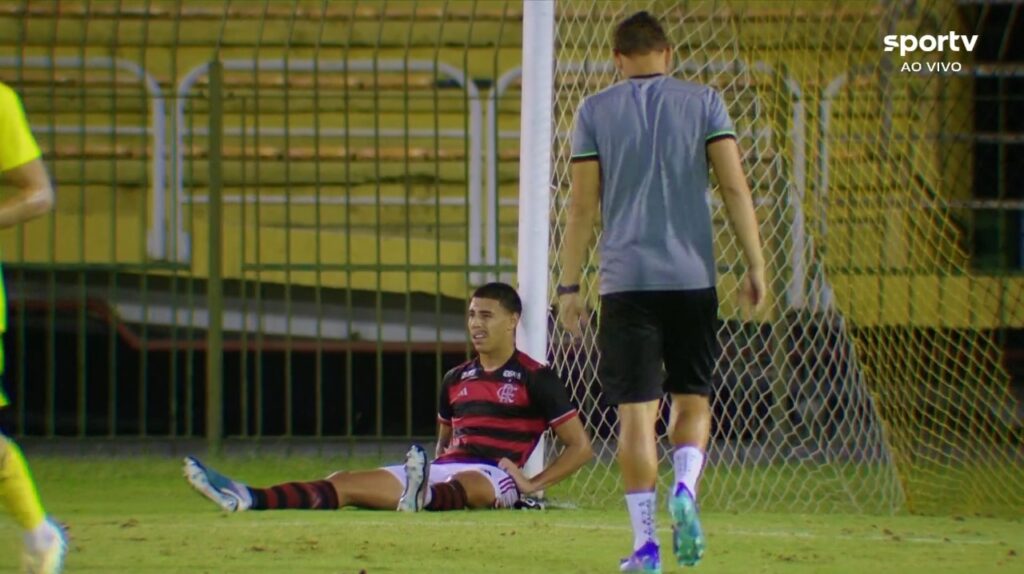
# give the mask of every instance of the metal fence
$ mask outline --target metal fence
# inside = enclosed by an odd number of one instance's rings
[[[59,192],[55,214],[2,236],[11,316],[6,379],[15,406],[9,422],[15,433],[51,436],[244,437],[282,436],[405,437],[433,434],[437,386],[444,370],[465,359],[464,304],[469,285],[513,271],[511,249],[515,244],[515,165],[500,168],[500,196],[484,197],[484,95],[488,80],[518,61],[521,7],[515,2],[421,2],[404,6],[379,2],[256,3],[197,6],[182,2],[20,2],[0,9],[0,33],[8,53],[0,57],[0,79],[19,90]],[[506,125],[513,106],[499,103]]]
[[[0,6],[0,79],[19,90],[59,191],[57,211],[44,219],[1,234],[9,295],[6,384],[15,405],[10,422],[15,433],[51,436],[265,437],[270,436],[410,437],[433,434],[436,392],[442,373],[468,355],[462,323],[469,287],[491,277],[511,278],[516,240],[521,3],[517,1],[319,2],[264,2],[199,5],[168,0],[51,2],[23,0]],[[828,89],[788,82],[794,101],[795,180],[803,194],[810,125],[816,119],[820,146],[828,129]],[[993,211],[1001,254],[1018,244],[1015,268],[1024,250],[1020,205],[1003,183],[993,201],[932,207],[961,210],[970,227]],[[828,147],[819,155],[818,188],[828,189]],[[998,144],[1014,151],[1017,135]],[[1000,82],[1020,81],[1018,72]]]

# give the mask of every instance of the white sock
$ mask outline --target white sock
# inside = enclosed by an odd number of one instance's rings
[[[693,446],[681,446],[676,449],[673,454],[673,461],[675,473],[676,484],[684,484],[695,500],[697,493],[697,485],[704,461],[704,454],[697,448]]]
[[[33,529],[25,531],[24,536],[24,543],[27,549],[33,553],[38,553],[51,547],[59,538],[59,534],[47,518],[38,526]]]
[[[625,496],[634,534],[634,552],[649,541],[658,543],[655,526],[656,493],[652,490],[647,492],[627,493]]]

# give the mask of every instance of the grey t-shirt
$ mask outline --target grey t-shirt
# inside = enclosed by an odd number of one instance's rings
[[[737,137],[720,93],[709,87],[661,75],[627,79],[585,99],[577,112],[572,143],[572,161],[598,160],[600,164],[603,231],[599,246],[601,259],[599,293],[604,294],[627,291],[688,290],[715,286],[712,226],[708,201],[709,173],[706,144],[724,137]]]

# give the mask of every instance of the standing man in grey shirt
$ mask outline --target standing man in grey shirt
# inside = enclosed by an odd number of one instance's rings
[[[614,33],[614,60],[624,80],[584,100],[577,113],[572,144],[572,190],[558,289],[560,318],[564,327],[578,337],[584,304],[579,292],[582,267],[600,207],[603,230],[600,242],[599,376],[606,401],[618,407],[619,425],[618,454],[634,536],[633,553],[621,563],[620,572],[661,572],[660,555],[654,517],[658,455],[655,426],[663,393],[671,393],[671,414],[668,431],[672,444],[676,484],[668,500],[673,529],[673,548],[679,565],[695,565],[703,554],[705,542],[696,505],[697,486],[710,433],[712,372],[719,353],[712,224],[707,196],[709,163],[716,173],[722,198],[748,267],[739,292],[745,304],[757,310],[765,296],[765,267],[752,199],[741,164],[734,128],[720,94],[710,87],[670,78],[672,46],[656,17],[640,11],[618,24]]]

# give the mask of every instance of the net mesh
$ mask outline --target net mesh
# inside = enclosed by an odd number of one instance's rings
[[[951,3],[803,2],[650,1],[604,2],[560,0],[557,4],[552,260],[557,278],[569,188],[570,137],[575,112],[582,99],[615,82],[609,35],[615,22],[642,8],[660,16],[676,46],[675,76],[717,87],[730,107],[753,194],[769,269],[770,295],[764,314],[750,321],[735,304],[743,259],[717,194],[711,194],[723,324],[719,336],[723,351],[716,368],[711,447],[701,487],[704,507],[730,511],[760,510],[886,512],[904,508],[919,512],[1020,510],[1024,496],[1018,422],[1008,415],[1014,404],[996,346],[991,341],[990,283],[970,277],[953,198],[970,193],[970,147],[941,134],[970,130],[971,73],[904,73],[901,58],[883,53],[880,38],[888,33],[937,33],[964,28]],[[557,327],[551,333],[553,364],[569,383],[598,449],[598,462],[574,478],[574,497],[586,504],[619,503],[622,488],[614,460],[615,411],[602,406],[597,375],[597,254],[592,252],[583,281],[592,314],[582,342],[574,342]],[[670,481],[667,441],[662,439],[662,481]],[[973,68],[968,54],[958,59],[965,71]],[[940,52],[918,61],[949,61]],[[664,434],[667,408],[658,424]]]

